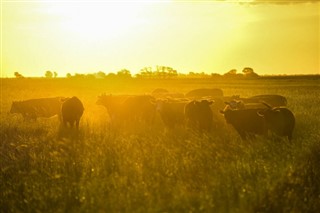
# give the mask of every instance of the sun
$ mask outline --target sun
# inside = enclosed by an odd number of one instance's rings
[[[57,6],[53,5],[49,10],[53,11],[54,14],[58,15],[61,21],[60,25],[64,32],[70,33],[73,37],[82,38],[88,40],[96,40],[116,38],[132,31],[145,21],[141,16],[148,5],[141,3],[115,2],[103,3],[97,3],[84,2],[74,5],[65,3],[62,5]]]

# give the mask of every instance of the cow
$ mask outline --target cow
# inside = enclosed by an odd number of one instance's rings
[[[220,110],[224,109],[226,105],[224,99],[225,101],[224,97],[216,97],[212,98],[208,98],[206,99],[214,102],[214,104],[211,104],[210,107],[212,111],[213,117],[213,126],[215,130],[220,129],[224,127],[225,125],[225,120],[223,116],[220,112]]]
[[[262,109],[267,108],[265,104],[263,102],[261,103],[246,103],[242,100],[231,100],[233,101],[225,102],[225,109],[229,108],[234,109]]]
[[[185,100],[175,99],[157,99],[154,103],[156,109],[160,116],[163,123],[167,129],[171,129],[171,130],[178,126],[184,126],[185,122],[185,118],[184,111],[185,105],[189,102]]]
[[[151,101],[155,101],[153,97],[149,95],[137,95],[129,97],[123,102],[122,107],[123,111],[122,112],[126,117],[130,119],[134,122],[144,123],[147,124],[152,124],[154,120],[156,111],[154,106]]]
[[[82,102],[76,97],[71,97],[73,98],[67,98],[62,100],[63,102],[61,108],[62,123],[64,127],[67,127],[69,123],[70,128],[73,128],[74,124],[75,124],[77,131],[79,128],[79,124],[81,116],[82,117],[84,109]]]
[[[168,90],[159,88],[157,89],[155,89],[151,94],[154,98],[159,99],[164,99],[168,98],[172,99],[179,98],[183,98],[186,96],[182,93],[178,92],[169,92]]]
[[[194,100],[185,105],[185,115],[187,126],[195,130],[204,131],[208,131],[212,130],[213,124],[213,114],[210,105],[212,105],[213,101],[205,100]]]
[[[162,97],[169,93],[170,92],[166,89],[160,88],[156,88],[158,89],[154,89],[151,93],[151,95],[158,98],[159,96]]]
[[[54,97],[52,98],[44,98],[32,99],[21,101],[14,101],[11,106],[10,113],[17,113],[22,114],[24,120],[35,120],[39,117],[49,118],[53,116],[58,115],[60,118],[61,101],[60,101],[62,97]]]
[[[260,95],[252,96],[248,98],[241,98],[238,100],[242,100],[245,104],[250,103],[259,103],[264,102],[273,107],[283,106],[287,106],[287,99],[283,96],[281,95],[267,94],[265,95]]]
[[[120,117],[122,117],[124,116],[122,112],[123,110],[123,104],[125,100],[129,97],[131,96],[127,95],[108,95],[104,94],[100,96],[99,95],[96,104],[104,106],[107,110],[111,121],[113,124],[117,120],[124,119]]]
[[[213,97],[223,97],[223,91],[221,89],[215,88],[199,88],[201,89],[196,89],[192,90],[185,94],[185,97],[189,98],[193,98],[198,99],[196,98]]]
[[[132,122],[152,123],[154,119],[155,113],[155,107],[151,102],[153,99],[153,97],[149,95],[120,95],[116,96],[110,95],[103,95],[98,97],[97,104],[102,105],[106,107],[112,123],[117,125]]]
[[[212,111],[213,115],[213,125],[214,129],[219,129],[223,127],[224,127],[225,121],[224,116],[219,112],[226,107],[226,103],[228,103],[227,101],[231,102],[229,101],[236,99],[234,98],[239,98],[239,95],[235,95],[231,96],[215,97],[206,97],[198,99],[195,100],[204,100],[213,101],[214,104],[211,104],[210,107]]]
[[[83,114],[84,108],[82,102],[76,97],[70,97],[72,98],[67,98],[61,99],[61,104],[62,102],[61,109],[61,122],[59,128],[58,135],[58,139],[60,139],[63,137],[70,137],[70,138],[72,142],[75,138],[76,140],[78,139],[79,131],[79,126],[80,120]]]
[[[225,109],[220,111],[224,116],[227,123],[232,125],[234,128],[238,133],[243,140],[245,140],[250,136],[257,134],[260,135],[266,135],[267,133],[266,124],[265,126],[264,118],[260,116],[257,114],[260,109],[237,109],[227,108]]]
[[[268,129],[269,130],[280,136],[284,136],[288,138],[289,142],[290,141],[292,140],[292,136],[295,125],[295,117],[293,113],[288,108],[284,107],[272,107],[266,103],[267,109],[261,110],[256,113],[264,120]]]

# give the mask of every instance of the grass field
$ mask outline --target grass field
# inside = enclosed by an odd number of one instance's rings
[[[277,78],[243,79],[239,80],[189,79],[146,80],[134,79],[109,81],[100,79],[1,79],[0,176],[0,212],[317,212],[320,208],[320,97],[320,77],[300,78]],[[199,134],[180,129],[170,132],[166,131],[159,125],[155,127],[136,126],[129,130],[114,129],[110,127],[106,109],[95,104],[98,95],[104,92],[108,94],[146,94],[159,87],[175,92],[186,92],[192,89],[206,87],[222,88],[225,95],[239,95],[243,97],[261,94],[280,94],[288,98],[288,108],[294,112],[296,119],[296,125],[291,143],[283,139],[258,137],[244,142],[231,127],[226,125],[209,134]],[[80,125],[80,141],[57,140],[58,118],[54,117],[49,119],[41,118],[34,122],[26,122],[18,115],[8,114],[12,101],[55,96],[76,96],[83,102],[85,109]]]

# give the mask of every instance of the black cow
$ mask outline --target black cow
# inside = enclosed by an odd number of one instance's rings
[[[213,124],[213,114],[211,109],[210,106],[213,102],[214,101],[205,100],[201,100],[197,101],[196,100],[189,102],[185,107],[185,115],[186,121],[188,126],[196,130],[204,131],[202,130],[208,131],[212,130]]]
[[[248,138],[248,136],[256,134],[261,135],[266,135],[267,131],[265,123],[263,118],[256,113],[261,109],[240,109],[234,110],[230,108],[220,111],[224,116],[226,120],[226,122],[232,125],[239,134],[243,140]]]
[[[271,131],[275,133],[280,136],[284,136],[288,138],[289,142],[290,141],[292,140],[292,136],[295,125],[295,117],[293,113],[288,109],[284,107],[272,107],[268,105],[267,104],[268,108],[266,109],[258,111],[258,115],[262,117],[265,121],[267,128]]]
[[[106,107],[112,123],[117,125],[121,124],[138,122],[141,123],[152,123],[154,119],[155,113],[155,106],[151,103],[154,98],[149,95],[130,95],[132,96],[126,95],[103,95],[98,97],[97,104],[102,105]]]
[[[29,120],[31,119],[35,120],[39,117],[42,117],[49,118],[53,116],[58,115],[60,114],[61,104],[61,97],[56,97],[52,98],[44,98],[32,99],[21,101],[14,101],[11,106],[10,113],[18,113],[22,114],[22,115],[25,120]]]
[[[73,97],[71,98],[67,98],[63,100],[62,106],[61,108],[62,122],[65,128],[66,127],[67,127],[69,123],[70,128],[74,128],[73,127],[75,123],[77,131],[79,129],[79,125],[80,119],[83,114],[84,108],[82,103],[77,97]]]
[[[196,89],[192,90],[187,93],[186,93],[185,97],[192,98],[196,98],[213,97],[222,97],[223,95],[223,91],[221,89],[215,88],[199,88],[201,89]]]
[[[258,95],[247,98],[240,98],[245,104],[250,103],[259,103],[264,102],[268,104],[273,107],[284,106],[288,105],[287,104],[287,100],[284,96],[280,95],[271,94],[267,94],[265,95]]]
[[[167,129],[173,130],[175,127],[180,126],[184,126],[185,122],[185,118],[184,111],[185,106],[188,102],[188,101],[177,99],[159,99],[154,103],[157,111],[160,115],[162,121]]]

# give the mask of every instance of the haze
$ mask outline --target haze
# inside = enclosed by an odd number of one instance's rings
[[[320,5],[319,1],[308,1],[300,3],[277,1],[248,1],[240,3],[236,1],[206,1],[202,2],[184,1],[84,1],[80,3],[75,1],[37,1],[1,1],[1,77],[13,77],[13,72],[18,72],[26,76],[44,76],[45,70],[57,71],[59,77],[64,77],[68,73],[116,72],[124,68],[130,70],[132,74],[137,74],[142,67],[161,65],[173,67],[180,73],[201,72],[222,74],[232,69],[237,69],[241,71],[243,67],[251,67],[259,74],[319,74],[319,35]]]

